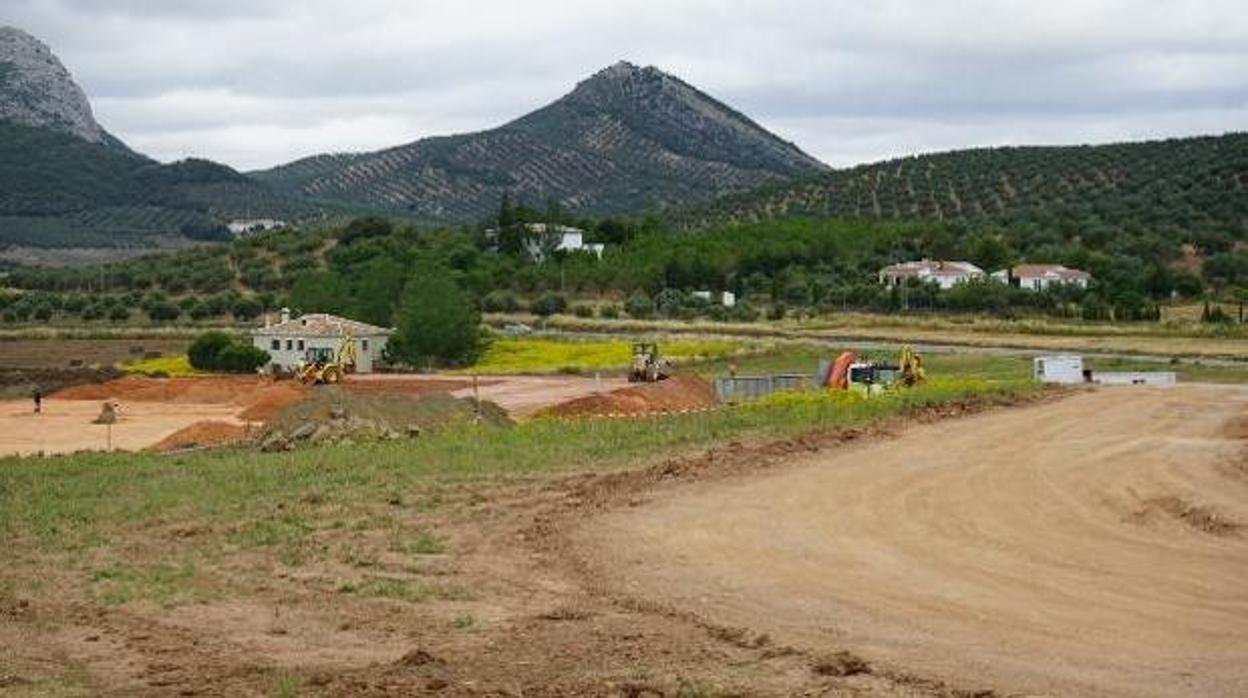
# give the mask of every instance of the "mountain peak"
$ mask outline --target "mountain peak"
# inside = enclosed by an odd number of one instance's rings
[[[112,139],[96,122],[86,95],[74,81],[69,72],[46,44],[24,31],[13,26],[2,26],[0,30],[0,120],[8,120],[22,125],[47,128],[69,133],[94,143],[113,143]]]

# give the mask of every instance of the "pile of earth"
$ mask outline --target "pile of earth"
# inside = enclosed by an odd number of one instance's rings
[[[418,396],[397,394],[361,394],[343,389],[339,386],[321,386],[314,391],[310,399],[289,405],[271,420],[258,440],[261,448],[266,451],[290,450],[301,444],[314,444],[411,438],[456,424],[480,423],[495,426],[506,426],[512,423],[504,410],[493,402],[483,401],[478,406],[470,399],[456,398],[442,392]]]
[[[118,369],[111,367],[79,367],[73,368],[0,368],[0,399],[8,398],[13,399],[30,397],[35,388],[47,394],[73,386],[101,383],[115,379],[122,375]]]
[[[675,375],[665,380],[628,387],[607,393],[592,395],[565,402],[550,408],[541,414],[549,416],[594,416],[598,415],[667,413],[710,408],[716,405],[714,388],[710,383],[695,376],[687,375]]]
[[[165,452],[202,447],[220,446],[244,442],[250,439],[255,431],[247,425],[218,421],[201,421],[186,427],[167,437],[152,447],[154,451]]]
[[[289,405],[309,397],[309,388],[295,381],[275,381],[269,378],[253,376],[217,376],[162,378],[134,375],[130,375],[104,383],[76,386],[59,391],[54,397],[69,400],[115,400],[121,402],[158,402],[174,404],[234,404],[242,408],[237,417],[247,422],[267,421]]]

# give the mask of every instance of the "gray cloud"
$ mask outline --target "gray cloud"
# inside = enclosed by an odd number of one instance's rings
[[[135,147],[164,160],[198,154],[245,168],[260,167],[319,152],[378,148],[432,135],[490,128],[554,99],[596,70],[621,58],[661,67],[716,95],[831,164],[848,164],[916,152],[993,144],[1094,142],[1248,129],[1248,17],[1239,1],[1052,0],[1048,2],[880,0],[868,4],[838,0],[635,0],[626,4],[533,0],[526,3],[434,0],[10,0],[2,21],[24,27],[52,45],[92,98],[100,121]]]

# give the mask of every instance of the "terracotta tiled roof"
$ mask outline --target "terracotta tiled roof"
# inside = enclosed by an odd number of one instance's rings
[[[339,337],[349,334],[359,337],[391,334],[394,330],[323,313],[311,313],[280,323],[253,330],[253,335],[260,336],[280,335],[285,336],[320,337],[326,336]]]

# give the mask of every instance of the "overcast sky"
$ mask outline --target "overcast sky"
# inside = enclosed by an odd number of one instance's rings
[[[377,149],[425,137],[494,127],[557,98],[587,76],[619,59],[658,67],[699,86],[830,165],[848,165],[905,154],[980,145],[1087,143],[1248,130],[1248,11],[1243,0],[1056,0],[1017,2],[970,0],[631,0],[624,2],[533,0],[4,0],[0,22],[25,29],[51,45],[90,96],[100,123],[135,148],[163,160],[199,155],[250,170],[321,152]]]

